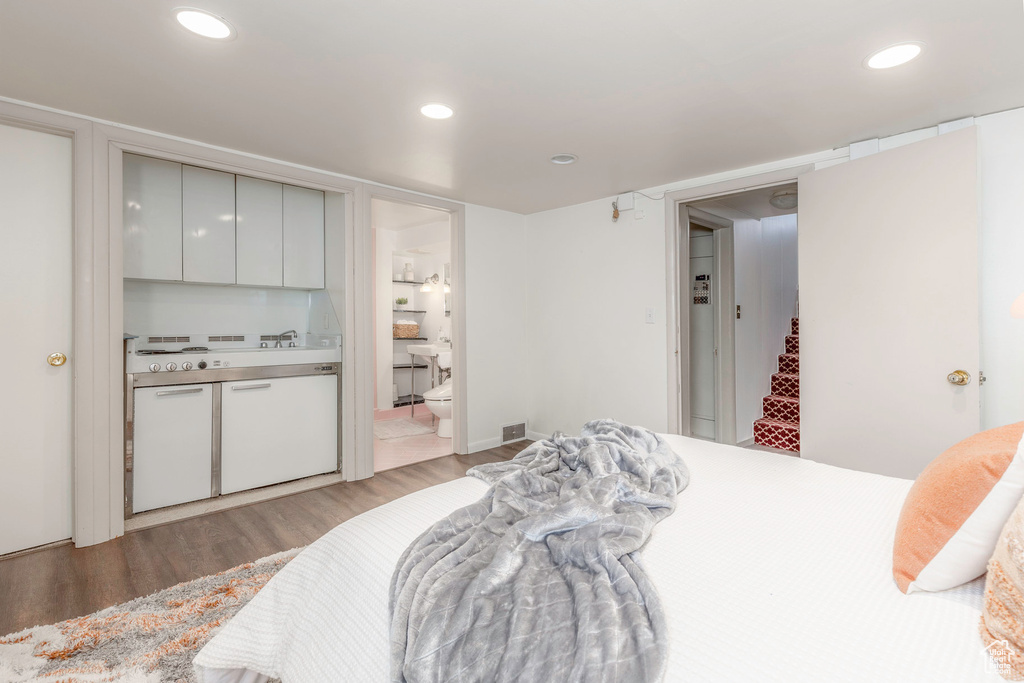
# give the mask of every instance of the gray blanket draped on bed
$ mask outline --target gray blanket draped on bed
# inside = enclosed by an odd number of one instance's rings
[[[676,496],[689,482],[685,464],[663,440],[650,431],[603,419],[585,424],[580,437],[555,436],[530,446],[510,461],[477,466],[468,473],[492,484],[485,497],[433,525],[409,547],[399,561],[391,583],[391,668],[393,681],[565,681],[655,681],[661,678],[668,650],[664,616],[656,590],[639,564],[639,553],[656,523],[673,512]]]

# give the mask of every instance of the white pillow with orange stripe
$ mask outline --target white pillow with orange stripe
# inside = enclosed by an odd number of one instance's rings
[[[961,585],[985,573],[986,565],[994,550],[1001,530],[1024,494],[1024,422],[981,432],[953,446],[932,461],[918,477],[905,500],[896,529],[893,558],[893,575],[900,590],[907,594],[916,591],[941,591]]]

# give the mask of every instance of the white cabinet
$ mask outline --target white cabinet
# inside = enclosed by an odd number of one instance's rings
[[[222,478],[221,491],[225,494],[337,470],[337,375],[229,382],[222,384],[221,438]]]
[[[134,389],[133,509],[134,513],[211,497],[213,403],[212,384],[196,384]]]
[[[183,280],[187,282],[235,284],[235,175],[192,166],[184,166],[182,170],[182,268]]]
[[[182,280],[182,164],[131,154],[123,154],[123,249],[124,277],[129,278],[178,281]]]
[[[319,289],[324,287],[324,192],[286,185],[284,189],[283,225],[284,231],[284,263],[283,282],[285,287]]]
[[[236,177],[236,283],[241,285],[272,286],[283,286],[283,184],[241,176]]]

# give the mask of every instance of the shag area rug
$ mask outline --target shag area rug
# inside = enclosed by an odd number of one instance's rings
[[[397,419],[384,421],[374,423],[374,436],[378,439],[385,440],[432,433],[434,430],[430,427],[419,422],[408,418]]]
[[[0,682],[13,683],[32,681],[50,681],[64,683],[138,683],[191,682],[195,679],[191,660],[221,626],[235,614],[284,566],[302,550],[296,548],[175,586],[92,614],[51,625],[34,627],[0,638]]]

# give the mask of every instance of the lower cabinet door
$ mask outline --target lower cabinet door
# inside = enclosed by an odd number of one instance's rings
[[[332,375],[229,382],[222,385],[221,442],[222,493],[230,493],[337,470],[337,377]]]
[[[211,384],[190,385],[134,389],[133,512],[139,512],[211,497],[213,392]]]

